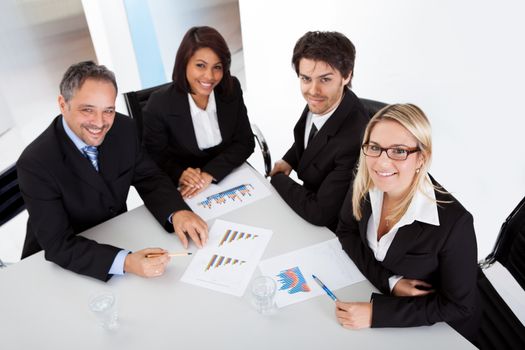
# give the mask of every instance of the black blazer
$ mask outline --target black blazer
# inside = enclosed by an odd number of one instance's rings
[[[117,114],[113,125],[99,149],[99,174],[72,142],[64,131],[61,116],[56,117],[49,127],[24,150],[17,163],[19,185],[29,214],[26,237],[22,257],[26,257],[44,248],[46,259],[72,271],[102,280],[109,280],[108,272],[120,248],[100,243],[76,235],[83,231],[127,211],[126,201],[130,185],[135,186],[147,207],[159,222],[172,232],[174,227],[167,224],[167,219],[172,212],[182,209],[189,209],[168,177],[156,166],[154,162],[142,153],[133,120],[128,117]]]
[[[216,103],[218,120],[222,141],[219,145],[205,150],[199,150],[191,116],[187,93],[183,93],[177,90],[175,82],[156,91],[151,95],[143,111],[144,119],[143,145],[155,161],[171,178],[176,185],[182,173],[187,167],[199,168],[213,176],[215,180],[220,181],[234,169],[242,164],[250,155],[253,151],[255,146],[254,138],[250,125],[239,82],[235,77],[232,95],[225,96],[219,87],[215,88]]]
[[[342,207],[338,228],[336,233],[345,251],[367,279],[384,294],[372,294],[373,304],[372,327],[404,327],[430,325],[436,322],[445,321],[468,339],[472,341],[478,328],[481,314],[477,284],[477,248],[472,216],[453,196],[435,191],[436,199],[440,201],[453,201],[448,203],[438,203],[438,213],[440,225],[436,226],[416,221],[399,229],[382,263],[377,261],[368,245],[366,235],[368,222],[371,215],[371,208],[368,196],[362,207],[363,217],[358,223],[352,215],[352,194],[350,190]],[[398,297],[391,295],[388,280],[393,275],[400,275],[410,279],[418,279],[430,283],[436,291],[427,296],[415,297]]]
[[[299,179],[303,181],[302,186],[289,177],[281,173],[272,177],[271,182],[279,194],[295,212],[310,223],[321,226],[328,226],[333,232],[336,228],[339,212],[353,176],[354,167],[359,157],[360,150],[363,134],[369,119],[362,104],[351,90],[345,88],[345,94],[340,104],[332,115],[311,141],[306,149],[304,149],[304,139],[307,115],[309,110],[307,105],[294,129],[294,143],[283,158],[296,172]]]

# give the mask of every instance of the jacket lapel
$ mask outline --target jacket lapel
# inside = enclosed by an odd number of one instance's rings
[[[308,106],[306,106],[300,118],[296,124],[294,128],[294,140],[296,148],[297,154],[298,159],[301,159],[302,156],[304,151],[304,135],[306,126],[306,122],[307,116],[309,111]]]
[[[331,137],[337,133],[348,116],[352,106],[350,95],[348,90],[345,89],[345,94],[341,102],[334,113],[326,122],[324,126],[320,129],[315,137],[311,141],[305,150],[299,163],[298,169],[300,171],[309,166],[313,159],[320,153]],[[304,135],[305,125],[302,127],[302,140],[304,140]],[[306,113],[303,113],[304,117],[304,125],[306,122]],[[295,135],[297,141],[299,135]],[[304,148],[304,141],[301,142]]]
[[[127,145],[121,146],[120,142],[130,141],[118,137],[115,133],[118,126],[120,116],[117,115],[112,128],[108,132],[103,142],[99,147],[99,165],[100,173],[104,179],[110,182],[114,181],[119,175],[119,165],[118,159],[120,159],[120,152],[126,152],[127,149],[131,149],[135,147],[135,145]],[[121,116],[124,118],[129,118],[127,117]]]
[[[417,242],[418,238],[423,231],[425,227],[420,222],[414,221],[411,225],[400,227],[394,239],[391,244],[383,262],[387,266],[392,266],[396,265],[399,260],[403,258],[408,250]]]
[[[368,246],[367,235],[366,236],[367,230],[368,222],[372,213],[371,206],[369,197],[368,194],[363,202],[362,209],[362,218],[359,222],[359,229],[362,241],[363,242]]]
[[[231,133],[233,133],[235,127],[236,119],[231,117],[236,114],[236,104],[230,101],[223,96],[220,92],[216,91],[215,93],[215,97],[217,112],[218,123],[222,139],[224,140],[230,138]]]
[[[173,131],[177,140],[180,140],[180,145],[185,148],[191,153],[198,155],[202,155],[203,153],[199,148],[196,138],[187,94],[176,91],[175,87],[172,86],[170,99],[171,103],[167,106],[168,110],[167,114],[168,122],[172,123],[176,126]]]

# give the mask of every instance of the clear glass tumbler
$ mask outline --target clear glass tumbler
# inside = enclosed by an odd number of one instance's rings
[[[117,302],[116,297],[113,293],[109,292],[100,292],[102,293],[97,293],[92,296],[89,301],[89,308],[97,318],[101,326],[106,329],[110,330],[114,330],[119,327],[118,318]]]
[[[277,286],[275,281],[271,277],[265,276],[259,276],[252,281],[251,288],[252,303],[256,310],[261,314],[266,315],[274,313],[276,309],[275,302],[275,297]]]

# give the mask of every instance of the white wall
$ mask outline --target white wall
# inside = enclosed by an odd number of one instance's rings
[[[259,125],[267,138],[274,159],[280,158],[291,143],[292,129],[305,104],[299,92],[299,84],[290,63],[292,49],[297,39],[308,30],[337,30],[348,36],[356,46],[357,56],[353,89],[358,96],[390,102],[412,102],[422,107],[432,121],[435,153],[431,172],[474,215],[480,259],[491,250],[502,222],[525,194],[525,154],[522,140],[525,112],[520,106],[525,78],[525,47],[523,43],[525,3],[519,0],[485,1],[465,0],[461,1],[375,0],[276,1],[272,0],[261,1],[239,0],[247,85],[246,98],[251,120]]]
[[[0,83],[0,135],[0,172],[15,163],[23,149],[48,126],[52,119],[60,113],[57,101],[59,83],[64,72],[72,63],[84,60],[96,59],[81,5],[79,0],[44,0],[34,1],[2,0],[0,4]],[[10,128],[6,133],[5,128]]]
[[[105,65],[115,73],[119,91],[116,103],[116,108],[118,112],[128,114],[122,95],[122,93],[141,89],[140,77],[130,34],[124,5],[122,1],[89,0],[81,0],[95,50],[98,63]]]
[[[176,51],[185,32],[191,27],[197,25],[210,25],[218,29],[225,37],[233,54],[232,63],[232,72],[238,72],[243,76],[244,72],[236,68],[242,64],[242,53],[235,56],[235,52],[242,48],[242,44],[238,14],[238,4],[236,0],[199,0],[194,2],[165,0],[141,0],[147,3],[153,23],[167,81],[171,81],[171,77]],[[127,114],[127,110],[121,93],[144,88],[141,83],[137,61],[129,28],[128,19],[123,0],[114,1],[98,0],[81,0],[99,64],[104,64],[115,73],[119,89],[119,95],[117,99],[117,111]]]
[[[175,56],[182,38],[189,28],[196,26],[201,26],[205,25],[215,27],[224,37],[233,55],[238,51],[242,49],[242,43],[238,10],[238,0],[202,0],[196,1],[148,0],[148,4],[150,9],[164,66],[166,81],[171,81],[171,79]],[[242,56],[234,55],[232,58],[232,72],[236,71],[235,66],[243,65]],[[235,62],[236,59],[242,62]]]

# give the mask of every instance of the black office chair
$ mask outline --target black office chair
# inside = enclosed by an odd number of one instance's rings
[[[388,104],[383,102],[362,98],[360,98],[361,103],[363,104],[368,115],[370,119],[371,118],[382,108],[388,105]]]
[[[525,327],[516,316],[502,298],[483,272],[497,261],[506,268],[520,286],[525,290],[525,198],[523,198],[516,208],[510,214],[502,225],[492,252],[484,259],[480,261],[479,265],[481,269],[479,274],[478,283],[483,311],[481,326],[477,339],[479,349],[525,349]]]
[[[129,114],[129,116],[135,119],[140,140],[142,138],[143,128],[143,120],[142,109],[146,104],[151,94],[158,89],[170,84],[170,83],[160,85],[142,90],[128,92],[123,94]],[[254,134],[255,139],[261,151],[264,163],[265,172],[265,176],[268,177],[271,170],[271,155],[266,141],[263,134],[256,124],[251,124],[252,131]]]
[[[18,183],[17,173],[15,163],[0,173],[0,226],[1,226],[13,218],[26,208],[22,197]],[[0,268],[5,267],[5,263],[0,258]]]

